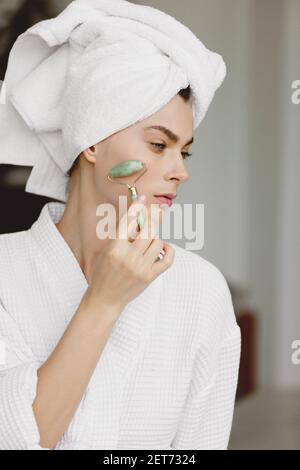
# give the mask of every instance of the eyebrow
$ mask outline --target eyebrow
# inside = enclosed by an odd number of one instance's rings
[[[154,126],[150,126],[143,129],[145,130],[152,129],[158,130],[164,133],[169,139],[175,143],[177,143],[178,142],[180,138],[169,129],[163,126],[159,125],[152,125]],[[185,145],[185,146],[190,144],[193,143],[194,139],[193,136]]]

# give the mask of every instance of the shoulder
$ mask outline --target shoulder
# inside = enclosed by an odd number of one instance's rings
[[[3,262],[7,261],[12,262],[17,262],[20,258],[22,259],[26,254],[29,248],[30,242],[27,229],[23,231],[16,232],[10,233],[0,234],[0,250],[1,266],[3,266]]]
[[[172,289],[172,294],[178,301],[182,308],[184,304],[189,315],[193,315],[201,333],[208,338],[212,336],[219,337],[220,340],[230,336],[231,334],[238,333],[238,328],[232,300],[232,295],[226,278],[224,274],[216,265],[194,252],[185,249],[173,243],[169,243],[173,248],[175,252],[174,261],[170,269],[169,278]]]
[[[0,299],[3,292],[8,290],[10,291],[18,289],[26,279],[30,272],[32,265],[34,262],[32,254],[32,245],[28,230],[10,233],[0,234],[0,257],[1,261],[0,266]]]
[[[210,287],[214,290],[224,294],[224,293],[228,293],[229,289],[225,276],[219,268],[214,264],[198,254],[173,243],[167,243],[172,246],[174,250],[174,256],[173,269],[179,270],[186,279],[198,288],[201,286],[205,287],[206,289]]]

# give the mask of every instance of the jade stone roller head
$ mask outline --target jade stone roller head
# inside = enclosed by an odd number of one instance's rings
[[[133,202],[138,196],[137,189],[135,185],[136,181],[148,170],[146,164],[139,160],[127,160],[113,167],[108,175],[108,178],[111,182],[126,185],[129,190],[131,199]],[[117,178],[121,177],[130,176],[138,172],[143,169],[144,170],[135,180],[132,185],[119,181],[115,181],[111,178]],[[144,217],[142,213],[140,213],[137,218],[137,222],[141,230],[144,224]]]

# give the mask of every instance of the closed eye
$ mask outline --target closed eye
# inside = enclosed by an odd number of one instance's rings
[[[158,146],[159,146],[160,150],[165,150],[163,149],[167,146],[165,144],[159,143],[151,143],[151,145]],[[192,155],[192,153],[186,152],[182,152],[183,159],[184,159]]]

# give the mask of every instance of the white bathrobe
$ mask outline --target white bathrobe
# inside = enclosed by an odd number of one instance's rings
[[[114,326],[70,425],[54,449],[227,449],[233,416],[240,355],[240,330],[237,324],[227,283],[220,270],[199,255],[172,244],[175,250],[174,264],[156,279],[137,297],[125,307]],[[75,312],[88,285],[85,277],[73,253],[55,225],[64,212],[65,203],[51,202],[44,205],[39,217],[28,230],[0,236],[0,449],[41,449],[39,432],[32,406],[37,391],[37,369],[46,361],[58,342]]]

